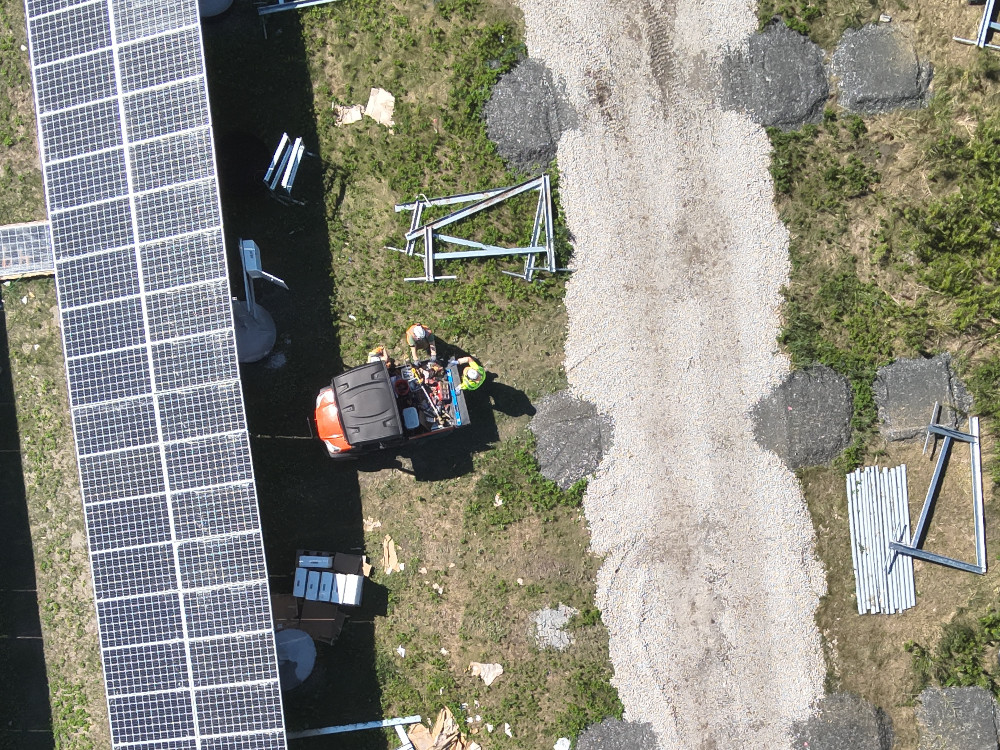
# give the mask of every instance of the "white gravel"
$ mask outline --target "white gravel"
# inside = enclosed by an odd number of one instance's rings
[[[790,723],[806,718],[822,691],[823,663],[813,615],[826,584],[815,554],[812,526],[796,479],[775,457],[755,445],[748,411],[789,369],[777,346],[779,289],[787,276],[787,235],[773,208],[767,137],[743,115],[723,111],[714,103],[715,67],[727,47],[743,44],[756,25],[752,7],[719,0],[522,0],[530,55],[546,63],[565,88],[579,115],[579,129],[563,134],[558,150],[563,208],[576,242],[575,271],[568,288],[569,330],[566,367],[572,389],[615,420],[614,445],[591,484],[585,504],[594,551],[607,557],[598,579],[598,602],[610,631],[615,680],[629,720],[652,723],[662,750],[722,748],[775,749],[791,747]]]

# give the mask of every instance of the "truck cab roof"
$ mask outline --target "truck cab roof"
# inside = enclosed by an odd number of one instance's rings
[[[335,377],[332,382],[345,439],[353,446],[401,438],[404,434],[390,377],[383,362],[379,361],[359,366]]]

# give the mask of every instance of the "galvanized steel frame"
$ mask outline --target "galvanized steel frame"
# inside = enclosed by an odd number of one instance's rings
[[[461,194],[431,199],[421,196],[415,201],[395,206],[395,212],[412,211],[410,228],[405,236],[406,243],[403,249],[391,248],[408,255],[422,257],[424,262],[424,275],[420,277],[406,277],[405,281],[419,281],[431,283],[441,280],[452,280],[457,277],[437,274],[435,266],[437,260],[457,260],[486,257],[526,256],[523,273],[503,271],[507,275],[532,281],[537,271],[557,272],[563,270],[556,266],[551,188],[549,175],[545,174],[515,186],[473,193]],[[529,245],[522,247],[500,247],[439,233],[440,229],[458,222],[515,196],[535,190],[539,191],[539,195]],[[424,209],[430,206],[460,205],[464,203],[472,203],[441,218],[421,224]],[[435,251],[435,241],[471,249],[445,252]],[[423,239],[424,253],[416,252],[416,243]],[[538,266],[536,257],[545,254],[545,265]],[[542,231],[546,236],[544,244],[540,244]]]
[[[945,437],[943,443],[911,544],[894,542],[889,545],[895,552],[957,569],[982,575],[987,571],[985,539],[984,505],[981,460],[980,431],[978,417],[969,417],[969,432],[965,433],[932,423],[928,427],[928,433]],[[955,440],[969,443],[971,464],[976,564],[969,563],[922,549],[928,522],[938,495],[941,481],[949,458],[952,445]]]
[[[977,32],[977,36],[975,40],[967,39],[953,36],[953,40],[964,44],[972,45],[982,48],[988,48],[996,50],[1000,50],[1000,46],[988,43],[988,39],[992,37],[992,32],[996,31],[1000,31],[1000,23],[994,22],[994,16],[996,0],[986,0],[983,15]]]

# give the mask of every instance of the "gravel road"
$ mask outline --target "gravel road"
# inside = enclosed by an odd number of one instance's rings
[[[598,579],[598,602],[611,634],[611,656],[627,719],[653,724],[661,750],[680,748],[788,748],[792,721],[804,719],[822,692],[823,663],[813,615],[826,581],[813,549],[813,529],[794,474],[754,442],[749,410],[789,369],[777,346],[779,290],[787,275],[787,235],[773,208],[766,135],[741,114],[723,111],[716,103],[717,65],[727,49],[743,44],[756,25],[752,7],[719,0],[522,0],[530,55],[544,62],[562,83],[579,117],[579,128],[563,134],[558,150],[563,206],[576,243],[575,267],[566,299],[570,318],[566,365],[572,389],[615,420],[614,445],[591,484],[585,506],[595,552],[607,557]]]

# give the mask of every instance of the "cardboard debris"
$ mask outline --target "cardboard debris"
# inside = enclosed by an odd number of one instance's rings
[[[393,572],[398,572],[403,570],[403,566],[398,560],[396,546],[390,535],[385,535],[383,542],[383,567],[387,575]]]
[[[363,106],[359,104],[351,106],[333,104],[333,108],[336,118],[335,126],[339,127],[359,121],[363,118],[365,112]]]
[[[497,663],[485,663],[471,662],[469,668],[473,677],[480,676],[483,680],[486,686],[490,686],[504,671],[502,666]]]
[[[571,741],[567,738],[559,738],[553,747],[553,750],[570,750],[571,746]]]
[[[401,645],[397,647],[396,652],[401,658],[405,658],[406,651],[404,647]]]
[[[387,127],[395,126],[392,117],[394,109],[394,96],[386,90],[375,88],[370,89],[370,96],[367,104],[364,108],[364,114],[379,123]]]
[[[439,712],[433,728],[429,729],[423,724],[412,725],[407,734],[410,741],[416,750],[481,750],[481,746],[475,742],[469,740],[461,733],[460,726],[446,706]]]
[[[373,518],[369,516],[363,520],[363,528],[366,533],[375,530],[373,529],[381,528],[382,525],[380,521]]]

